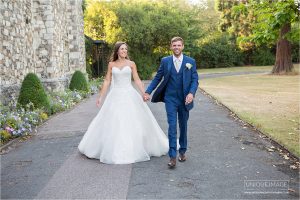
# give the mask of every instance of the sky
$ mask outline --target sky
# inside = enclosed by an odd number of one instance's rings
[[[209,0],[188,0],[191,4],[200,6],[201,7],[207,8],[207,1]]]

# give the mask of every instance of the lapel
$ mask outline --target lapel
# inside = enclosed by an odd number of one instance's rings
[[[183,59],[181,67],[182,69],[182,71],[183,75],[182,73],[183,79],[182,78],[183,81],[183,87],[185,84],[185,73],[187,68],[186,67],[186,61],[187,63],[185,55],[183,55]]]
[[[167,65],[167,70],[166,79],[167,81],[169,77],[171,72],[171,68],[174,67],[175,67],[173,61],[173,57],[171,56],[169,56],[169,59]]]
[[[171,56],[169,57],[168,66],[168,74],[170,74],[171,68],[174,67],[175,67],[173,61],[173,56]]]
[[[187,56],[183,55],[183,59],[181,67],[183,71],[183,74],[187,68],[186,67],[186,61],[187,63],[186,57]]]

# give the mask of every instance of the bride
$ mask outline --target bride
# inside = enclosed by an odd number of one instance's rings
[[[129,60],[128,53],[128,45],[124,42],[116,42],[114,50],[111,56],[111,62],[109,62],[108,69],[99,97],[96,103],[98,107],[101,107],[98,113],[89,126],[78,147],[79,151],[84,154],[89,158],[99,159],[101,163],[114,164],[126,164],[150,160],[150,156],[161,156],[167,154],[168,150],[168,139],[159,126],[151,111],[143,100],[142,95],[145,93],[143,84],[140,79],[137,72],[137,68],[134,62]],[[131,80],[132,77],[141,94],[140,95],[132,85]],[[108,92],[109,86],[111,90]],[[104,101],[104,96],[106,96]]]

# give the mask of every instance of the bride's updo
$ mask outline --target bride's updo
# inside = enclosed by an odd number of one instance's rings
[[[118,58],[118,51],[121,45],[125,44],[127,47],[128,49],[128,45],[124,42],[119,41],[118,43],[117,41],[114,47],[114,49],[110,57],[109,61],[112,62],[117,60]],[[130,60],[129,55],[128,57],[128,53],[127,56],[125,58],[129,60]]]

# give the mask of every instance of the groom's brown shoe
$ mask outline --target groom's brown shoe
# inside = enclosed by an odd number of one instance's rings
[[[169,168],[171,169],[175,168],[176,164],[176,158],[171,158],[168,164]]]
[[[185,154],[179,154],[178,160],[179,162],[183,162],[186,161],[186,157]]]

